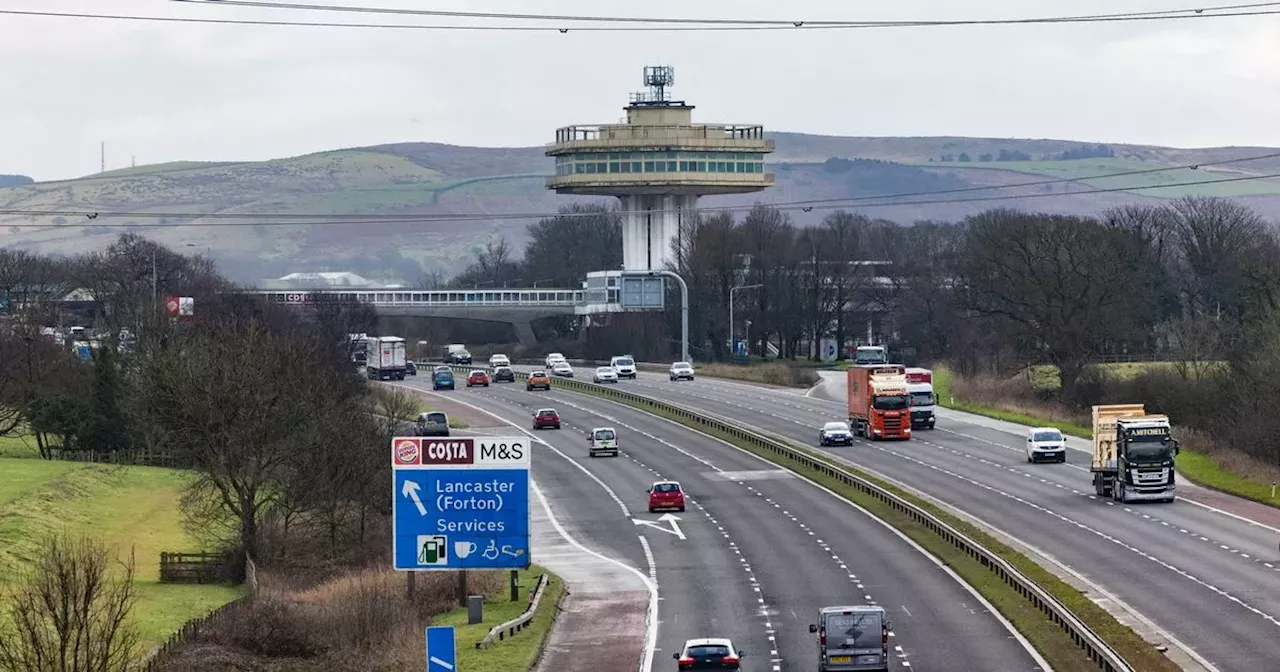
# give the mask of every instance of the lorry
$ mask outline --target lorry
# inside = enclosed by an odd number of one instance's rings
[[[1118,502],[1141,501],[1173,502],[1175,495],[1174,457],[1179,451],[1179,442],[1172,438],[1169,417],[1162,415],[1147,415],[1143,403],[1092,406],[1093,427],[1092,432],[1093,454],[1091,468],[1095,492],[1098,497],[1109,497]]]
[[[911,400],[904,366],[895,364],[856,365],[849,368],[847,374],[849,423],[855,435],[874,440],[894,438],[899,439],[911,439],[911,421],[910,414]]]
[[[368,379],[386,380],[390,379],[399,380],[404,380],[406,375],[406,344],[403,338],[392,336],[371,336],[366,338],[366,371]]]
[[[442,360],[447,364],[458,365],[468,365],[472,364],[472,356],[464,344],[450,344],[445,346]]]
[[[857,365],[880,364],[888,364],[887,350],[882,346],[856,346],[854,353],[854,363]]]
[[[934,429],[936,420],[934,410],[937,399],[932,383],[932,372],[928,369],[913,367],[907,367],[905,371],[908,392],[911,397],[911,423],[913,428],[923,428]]]

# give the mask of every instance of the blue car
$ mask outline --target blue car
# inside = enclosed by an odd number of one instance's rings
[[[455,383],[453,375],[451,371],[437,371],[433,373],[433,390],[440,390],[444,389],[455,390]]]

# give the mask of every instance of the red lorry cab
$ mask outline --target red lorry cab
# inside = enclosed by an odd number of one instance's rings
[[[862,365],[850,367],[848,371],[848,407],[850,427],[856,435],[875,440],[890,438],[897,439],[907,439],[911,437],[910,405],[905,368],[900,365]]]

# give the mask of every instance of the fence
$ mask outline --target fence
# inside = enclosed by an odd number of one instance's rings
[[[705,413],[698,413],[677,405],[653,399],[612,387],[570,379],[554,379],[553,387],[611,398],[634,407],[659,411],[672,416],[692,426],[700,426],[774,455],[774,462],[791,462],[813,470],[877,499],[933,532],[977,561],[1031,603],[1069,636],[1100,669],[1109,672],[1133,672],[1133,668],[1114,650],[1064,605],[1042,588],[1023,575],[1008,562],[928,511],[869,481],[859,477],[832,461],[791,447],[782,442],[745,428],[740,424]],[[518,379],[527,378],[527,374],[516,373]]]
[[[235,600],[221,606],[202,617],[188,621],[181,629],[173,634],[163,643],[148,652],[143,661],[142,672],[160,672],[164,667],[166,657],[200,634],[215,628],[227,619],[232,617],[246,604],[254,598],[258,589],[256,566],[251,557],[246,556],[245,565],[245,575],[252,578],[245,581],[246,592]]]
[[[196,583],[200,584],[224,582],[232,579],[231,570],[232,555],[225,553],[178,553],[162,552],[160,559],[160,582],[165,583]],[[252,563],[246,560],[246,572]]]
[[[45,448],[51,459],[67,461],[102,464],[142,466],[152,466],[172,468],[183,468],[188,466],[171,453],[144,449],[113,451],[97,451],[56,448]]]
[[[498,625],[491,629],[487,635],[475,645],[477,649],[485,648],[492,644],[495,639],[501,641],[508,637],[511,637],[526,627],[536,614],[537,608],[549,582],[548,575],[544,573],[540,576],[529,605],[522,615],[507,622]]]

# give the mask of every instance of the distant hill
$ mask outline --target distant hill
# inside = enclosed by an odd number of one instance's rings
[[[1153,203],[1188,194],[1231,196],[1273,218],[1280,215],[1280,180],[1272,178],[1192,187],[1152,188],[1184,182],[1280,173],[1280,159],[1099,179],[1102,175],[1251,156],[1278,151],[1260,147],[1192,149],[1047,140],[940,137],[902,138],[842,137],[775,132],[776,151],[769,159],[769,171],[776,175],[776,187],[759,194],[705,199],[705,206],[859,198],[848,207],[871,216],[907,223],[924,219],[954,220],[996,205],[1068,214],[1092,214],[1126,203]],[[580,199],[559,197],[543,188],[553,165],[540,148],[473,148],[434,143],[402,143],[340,150],[262,162],[179,162],[133,167],[71,180],[37,183],[21,176],[0,176],[0,209],[193,213],[182,221],[199,224],[204,214],[352,214],[543,213]],[[0,243],[69,254],[102,246],[122,230],[102,224],[117,221],[183,251],[210,253],[233,278],[249,282],[294,271],[349,270],[371,278],[413,280],[425,270],[457,271],[489,236],[502,235],[521,246],[528,221],[505,219],[463,223],[266,225],[245,219],[247,226],[191,226],[147,229],[157,218],[69,220],[0,215]],[[1065,183],[977,192],[976,188],[1067,178]],[[816,224],[829,210],[791,211],[800,225]],[[875,196],[951,191],[936,197],[884,199]],[[973,201],[992,194],[1030,196],[1015,200]],[[1126,189],[1111,193],[1077,193],[1088,188]],[[20,227],[16,224],[49,224],[42,227]]]

